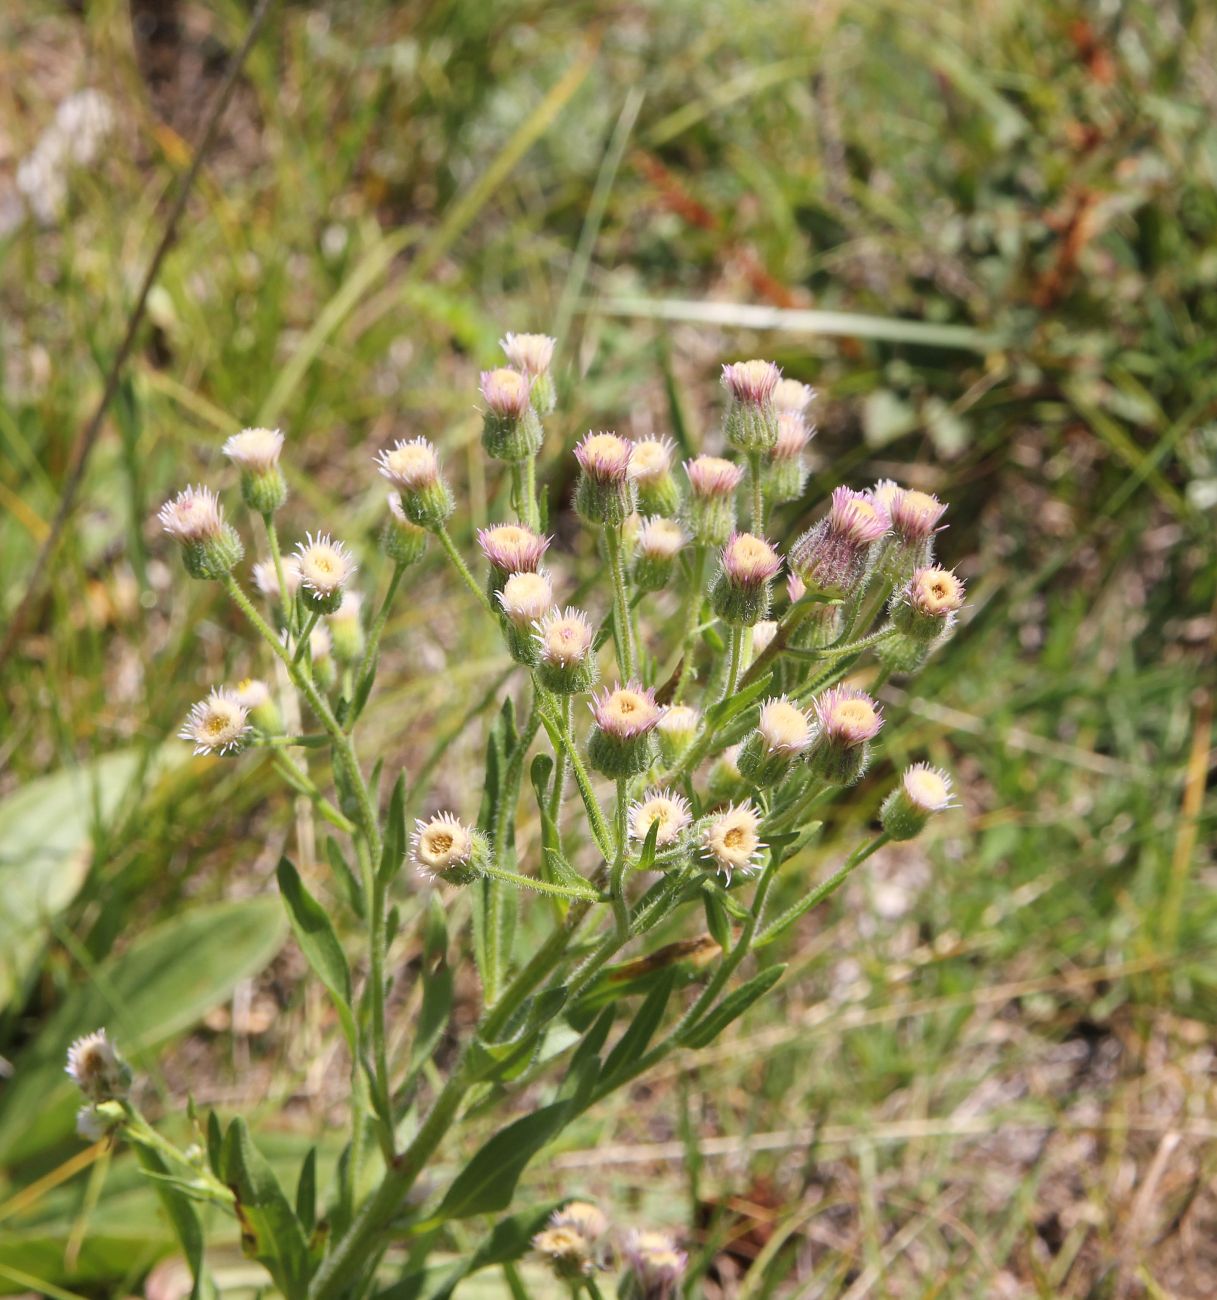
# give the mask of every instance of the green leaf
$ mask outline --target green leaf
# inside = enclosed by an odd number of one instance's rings
[[[570,865],[561,853],[554,848],[545,851],[545,860],[549,870],[552,883],[561,885],[577,892],[589,901],[600,901],[601,893]]]
[[[436,1219],[443,1220],[501,1211],[510,1205],[518,1179],[532,1157],[562,1129],[571,1110],[569,1102],[559,1102],[544,1107],[514,1122],[488,1140],[454,1179],[435,1214]]]
[[[340,847],[334,837],[327,837],[325,846],[327,859],[335,880],[352,911],[362,920],[365,916],[365,908],[362,885],[344,856]]]
[[[660,823],[657,819],[652,821],[642,847],[636,867],[637,871],[648,871],[652,869],[655,860],[657,840]]]
[[[277,878],[292,929],[301,950],[309,964],[330,994],[337,1010],[347,1044],[353,1055],[356,1051],[356,1030],[351,1004],[351,979],[347,959],[326,911],[307,889],[293,864],[285,857],[281,857],[277,869]]]
[[[256,1148],[243,1119],[239,1117],[232,1121],[225,1136],[222,1157],[224,1180],[234,1193],[244,1253],[264,1265],[288,1300],[302,1300],[306,1296],[310,1271],[307,1247],[303,1230],[268,1162]]]
[[[740,1016],[778,982],[787,967],[783,964],[766,969],[724,998],[720,1004],[682,1036],[683,1045],[697,1049],[705,1047],[717,1037],[729,1024]]]
[[[25,783],[0,802],[0,968],[0,1009],[22,993],[31,966],[46,943],[52,922],[73,900],[86,879],[91,865],[93,832],[113,818],[140,770],[141,756],[133,751],[123,751]]]
[[[305,1234],[311,1234],[316,1221],[316,1147],[311,1147],[302,1164],[297,1186],[295,1206],[297,1217]]]
[[[710,891],[703,891],[703,902],[708,931],[723,950],[727,951],[731,945],[732,933],[726,911],[718,897]]]
[[[378,878],[382,885],[392,881],[398,873],[405,858],[407,843],[405,816],[405,777],[402,771],[394,783],[387,812],[384,838]]]
[[[773,675],[771,671],[744,689],[712,706],[706,713],[705,724],[708,731],[713,733],[744,712],[769,691]]]
[[[14,1063],[14,1076],[0,1095],[0,1167],[25,1159],[70,1136],[80,1096],[64,1073],[65,1053],[73,1039],[105,1025],[121,1050],[134,1064],[179,1032],[192,1026],[208,1011],[228,998],[237,984],[263,968],[280,949],[285,928],[283,910],[276,898],[267,897],[192,908],[146,931],[125,950],[105,960],[87,982],[73,989]]]
[[[205,1239],[200,1214],[189,1195],[168,1181],[171,1176],[170,1168],[158,1151],[141,1144],[134,1144],[137,1160],[148,1173],[155,1176],[154,1183],[159,1198],[168,1215],[191,1272],[192,1282],[189,1300],[198,1300],[203,1293]]]
[[[601,1074],[602,1087],[611,1087],[618,1076],[627,1076],[633,1066],[643,1055],[662,1019],[677,978],[677,967],[671,966],[665,969],[605,1061]]]
[[[454,979],[447,961],[447,930],[445,913],[433,890],[429,895],[424,930],[424,964],[420,976],[423,982],[422,1002],[417,1020],[410,1061],[411,1075],[428,1059],[449,1021],[454,995]]]

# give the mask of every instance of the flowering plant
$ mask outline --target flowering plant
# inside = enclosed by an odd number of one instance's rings
[[[240,1119],[197,1118],[198,1149],[180,1150],[147,1123],[131,1099],[131,1073],[102,1031],[74,1045],[68,1067],[85,1095],[78,1128],[90,1140],[128,1138],[158,1183],[201,1292],[206,1282],[199,1200],[235,1215],[245,1245],[287,1297],[326,1300],[375,1294],[386,1282],[389,1245],[407,1243],[406,1277],[419,1273],[448,1221],[507,1210],[525,1165],[578,1116],[673,1052],[703,1048],[777,983],[784,967],[770,964],[736,983],[745,959],[768,948],[884,843],[912,838],[952,797],[948,776],[922,763],[906,769],[881,807],[879,830],[776,917],[765,914],[773,882],[822,831],[824,807],[861,779],[885,719],[874,695],[890,673],[912,673],[950,632],[964,596],[960,580],[933,562],[943,504],[886,481],[865,492],[838,487],[823,518],[783,551],[765,536],[774,507],[803,496],[812,391],[761,360],[725,366],[725,439],[740,459],[698,454],[678,469],[672,441],[592,431],[576,447],[575,511],[601,547],[608,589],[585,609],[564,602],[536,468],[555,397],[552,338],[509,334],[503,343],[509,366],[482,374],[484,451],[507,467],[514,516],[477,532],[486,574],[478,581],[447,529],[456,504],[435,445],[420,436],[382,450],[375,463],[390,485],[382,538],[388,573],[375,615],[366,622],[351,549],[328,534],[308,533],[290,556],[282,551],[275,523],[288,498],[279,432],[249,428],[226,442],[247,508],[264,522],[266,557],[252,567],[261,610],[237,575],[246,547],[210,488],[189,487],[160,511],[190,576],[222,585],[277,665],[278,685],[257,679],[215,689],[192,709],[181,734],[200,753],[231,755],[260,748],[330,826],[328,890],[365,934],[362,954],[354,962],[317,888],[285,857],[277,884],[301,950],[331,998],[350,1057],[350,1133],[330,1191],[321,1197],[311,1156],[291,1201]],[[407,831],[406,808],[428,802],[402,772],[385,798],[379,765],[368,771],[354,733],[375,689],[381,634],[408,573],[436,543],[520,671],[489,734],[481,808],[433,809]],[[646,1229],[617,1240],[596,1206],[574,1202],[526,1210],[458,1266],[461,1274],[534,1248],[575,1293],[598,1295],[597,1273],[620,1264],[623,1296],[669,1296],[687,1262],[675,1241]],[[526,1088],[542,1100],[530,1113],[503,1123],[443,1186],[429,1176],[436,1156],[478,1117],[510,1110]],[[480,1017],[455,1052],[440,1051],[453,1004],[452,961],[469,947],[481,981]],[[391,992],[406,977],[392,958],[408,934],[422,951],[416,1016],[407,1051],[390,1046]],[[540,821],[540,844],[522,856],[516,822],[522,798],[532,796]],[[472,891],[472,935],[450,934],[450,897]],[[517,914],[529,894],[534,941],[526,954],[515,944]],[[328,791],[296,754],[330,753]],[[789,570],[778,610],[772,590],[784,563]],[[284,723],[311,714],[315,734]],[[618,954],[635,944],[641,955],[614,967]]]

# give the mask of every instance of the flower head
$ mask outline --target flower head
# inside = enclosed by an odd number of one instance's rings
[[[765,847],[759,837],[760,815],[750,802],[746,801],[739,805],[729,805],[727,809],[708,818],[701,831],[701,846],[704,858],[729,880],[734,872],[748,874],[757,869],[759,856]]]
[[[815,389],[795,379],[783,378],[776,385],[773,392],[773,402],[776,410],[780,413],[786,412],[796,414],[803,413],[817,395]]]
[[[530,386],[526,377],[517,370],[500,368],[480,373],[480,387],[482,396],[493,413],[501,417],[521,418],[530,405]]]
[[[543,1229],[532,1238],[533,1249],[545,1256],[556,1277],[570,1281],[590,1275],[595,1269],[590,1240],[576,1227],[564,1223]]]
[[[442,878],[452,883],[466,883],[478,874],[479,860],[485,849],[480,833],[467,826],[450,812],[442,812],[425,821],[418,819],[411,841],[412,856],[421,873],[431,879]]]
[[[378,471],[404,493],[416,493],[430,488],[439,481],[440,470],[438,456],[435,448],[429,440],[421,436],[411,440],[398,440],[391,449],[381,451],[377,457]]]
[[[594,697],[590,705],[596,725],[601,731],[619,740],[627,740],[647,734],[655,728],[663,715],[664,709],[656,702],[654,689],[633,681],[613,688],[606,687]]]
[[[164,530],[182,543],[199,543],[217,540],[221,537],[224,527],[223,514],[216,494],[208,488],[201,486],[190,486],[162,506],[158,518]]]
[[[757,730],[769,753],[793,756],[803,752],[810,745],[813,735],[811,717],[785,697],[774,697],[764,702],[760,709]]]
[[[641,487],[651,485],[670,473],[675,451],[675,442],[669,437],[650,437],[634,442],[629,464],[629,474]]]
[[[250,730],[247,721],[247,711],[232,692],[224,688],[215,687],[205,700],[197,702],[191,709],[186,722],[179,734],[179,738],[195,743],[195,755],[211,753],[227,754],[241,749]]]
[[[278,577],[273,561],[259,561],[254,564],[252,570],[254,584],[262,594],[274,601],[281,598]],[[287,599],[294,598],[302,580],[299,561],[295,555],[283,556],[282,563],[284,582],[287,588]]]
[[[89,1100],[97,1102],[124,1098],[129,1090],[131,1079],[130,1069],[119,1055],[103,1028],[77,1039],[68,1048],[66,1072]]]
[[[553,587],[549,576],[544,570],[536,572],[516,572],[509,577],[498,595],[498,601],[505,616],[516,628],[528,631],[530,635],[534,624],[544,616],[553,606]]]
[[[300,570],[301,582],[305,592],[316,599],[318,612],[333,613],[342,601],[344,587],[354,573],[356,566],[349,551],[342,542],[336,542],[329,534],[307,535],[306,542],[298,544],[295,553]]]
[[[784,411],[778,414],[778,435],[772,454],[774,461],[784,462],[797,460],[806,449],[812,437],[812,431],[797,412]]]
[[[590,432],[575,448],[575,456],[584,474],[598,484],[617,484],[625,481],[629,472],[634,444],[612,432]]]
[[[787,595],[791,604],[797,603],[806,593],[806,586],[801,577],[795,572],[788,573],[786,584]]]
[[[683,463],[694,496],[703,499],[720,499],[731,496],[742,481],[744,474],[744,467],[719,457],[703,455]]]
[[[608,1219],[598,1207],[588,1202],[573,1200],[554,1211],[550,1218],[550,1224],[555,1227],[570,1227],[592,1242],[597,1242],[607,1235],[610,1227]]]
[[[502,575],[524,572],[536,572],[544,555],[550,544],[550,539],[541,535],[522,525],[508,523],[477,530],[477,541],[490,565]]]
[[[626,1262],[637,1283],[643,1300],[669,1300],[679,1292],[680,1282],[687,1268],[687,1253],[676,1246],[672,1238],[666,1233],[648,1230],[631,1232],[626,1239],[623,1250]]]
[[[644,520],[637,536],[637,548],[640,555],[653,559],[671,561],[687,543],[687,538],[682,528],[672,519],[660,516],[653,516]]]
[[[901,541],[909,545],[925,542],[932,536],[947,507],[933,495],[910,489],[897,489],[892,496],[888,506],[892,530]]]
[[[557,340],[547,335],[523,333],[519,334],[507,333],[500,342],[500,346],[511,365],[532,379],[549,370]]]
[[[759,622],[753,627],[752,644],[753,656],[759,656],[768,648],[776,635],[778,625],[775,620],[767,619]]]
[[[733,586],[755,590],[773,579],[781,567],[781,560],[776,551],[768,542],[749,533],[734,533],[722,551],[723,572]]]
[[[285,438],[280,431],[254,427],[245,429],[224,441],[222,452],[242,470],[257,474],[265,473],[278,465]]]
[[[904,593],[905,602],[918,614],[933,619],[943,620],[952,617],[964,605],[965,589],[963,582],[952,572],[942,568],[933,567],[917,569]]]
[[[856,491],[840,485],[833,491],[828,519],[830,530],[859,546],[866,545],[883,536],[890,529],[890,519],[887,509],[869,493]]]
[[[698,710],[690,706],[677,704],[666,709],[657,726],[658,741],[661,753],[666,763],[673,764],[686,752],[695,739],[701,723],[701,715]]]
[[[758,359],[724,365],[722,371],[722,383],[735,401],[757,406],[771,402],[776,388],[781,378],[781,370],[772,362]]]
[[[239,682],[231,694],[238,704],[249,713],[270,703],[272,697],[269,687],[264,680],[252,678],[245,678]]]
[[[823,692],[813,703],[821,731],[826,740],[848,747],[858,746],[874,738],[882,727],[883,719],[877,704],[865,691],[848,686],[837,686]]]
[[[537,622],[535,635],[539,644],[541,661],[556,667],[570,668],[583,662],[591,651],[595,634],[588,616],[582,611],[568,606],[565,610],[552,609]]]
[[[407,565],[417,562],[426,551],[427,530],[416,523],[408,516],[403,505],[401,494],[392,490],[387,495],[389,514],[382,536],[382,546],[386,554],[398,564]]]
[[[685,797],[675,792],[654,788],[647,791],[644,798],[631,804],[628,813],[628,828],[630,837],[639,841],[645,841],[653,824],[658,824],[655,843],[659,850],[676,843],[691,820],[690,805]]]
[[[905,794],[912,804],[928,813],[942,811],[950,806],[952,795],[951,779],[946,772],[923,762],[915,764],[906,769],[901,778],[901,784]]]

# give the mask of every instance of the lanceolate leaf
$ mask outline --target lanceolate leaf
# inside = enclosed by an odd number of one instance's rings
[[[135,1145],[136,1156],[143,1168],[155,1176],[154,1185],[172,1224],[191,1272],[192,1282],[189,1300],[198,1300],[203,1293],[203,1265],[205,1241],[201,1218],[197,1208],[189,1196],[166,1179],[171,1173],[169,1166],[157,1151],[142,1145]]]
[[[724,998],[720,1004],[683,1035],[683,1044],[691,1048],[699,1049],[708,1045],[734,1020],[740,1016],[776,984],[786,969],[785,965],[778,965],[765,970]]]
[[[601,1074],[602,1087],[611,1087],[616,1077],[628,1075],[631,1067],[644,1053],[661,1021],[677,977],[677,967],[671,966],[662,971],[657,981],[633,1019],[606,1059]]]

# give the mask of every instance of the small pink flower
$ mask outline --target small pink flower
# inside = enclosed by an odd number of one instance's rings
[[[937,529],[938,523],[947,507],[933,495],[910,489],[899,488],[892,494],[888,507],[893,532],[905,543],[913,544],[927,540]]]
[[[766,541],[749,533],[734,533],[728,541],[722,552],[723,571],[727,579],[733,586],[748,589],[755,589],[772,580],[780,569],[782,561],[775,549]]]
[[[776,410],[780,413],[784,412],[798,414],[803,413],[817,395],[812,387],[794,379],[784,378],[776,385],[773,395],[773,402]]]
[[[536,623],[536,636],[540,649],[540,656],[545,662],[560,668],[570,668],[582,662],[590,652],[594,641],[594,632],[588,616],[582,611],[569,606],[565,610],[552,609]]]
[[[791,572],[787,577],[786,586],[789,602],[794,604],[801,600],[806,593],[806,586],[802,578],[796,573]]]
[[[965,584],[952,572],[943,568],[931,567],[916,570],[904,593],[905,600],[917,613],[936,618],[947,618],[953,616],[963,606],[965,595]]]
[[[604,484],[624,482],[628,475],[634,444],[612,432],[590,432],[575,448],[575,456],[581,468],[593,482]]]
[[[192,543],[218,539],[223,533],[223,514],[216,494],[209,488],[191,485],[163,506],[157,516],[165,531],[183,543]]]
[[[606,687],[592,698],[590,706],[596,724],[603,732],[617,740],[630,740],[644,735],[653,730],[662,718],[664,710],[656,701],[654,689],[633,681],[613,688]]]
[[[812,432],[798,413],[789,411],[781,411],[778,415],[778,438],[771,455],[775,461],[791,461],[797,459],[806,449],[812,436]]]
[[[500,342],[500,346],[511,365],[531,379],[549,370],[557,339],[541,334],[518,334],[508,333]]]
[[[480,385],[482,396],[494,414],[501,417],[520,418],[527,410],[530,403],[530,386],[527,378],[516,370],[501,368],[481,373]]]
[[[750,405],[759,406],[770,402],[781,377],[781,371],[773,362],[762,360],[751,360],[723,365],[722,382],[735,401]]]
[[[685,545],[688,540],[684,532],[677,523],[670,519],[657,516],[646,518],[639,529],[636,542],[637,548],[640,554],[649,558],[661,560],[672,560]]]
[[[410,440],[398,440],[392,448],[378,453],[377,462],[380,473],[404,491],[413,492],[432,487],[439,479],[439,462],[436,450],[431,442],[423,436]]]
[[[699,498],[712,499],[729,496],[737,489],[743,478],[744,472],[743,467],[719,457],[702,455],[683,464],[694,494]]]
[[[857,546],[867,545],[883,536],[890,529],[890,519],[887,510],[868,493],[855,491],[844,486],[840,486],[833,491],[828,519],[830,531],[846,538]]]
[[[865,691],[847,686],[837,686],[822,693],[813,703],[822,734],[827,740],[849,747],[860,745],[876,736],[884,723],[876,702]]]
[[[550,544],[550,539],[534,532],[525,526],[516,524],[501,524],[477,530],[478,543],[491,566],[502,573],[535,572]]]

